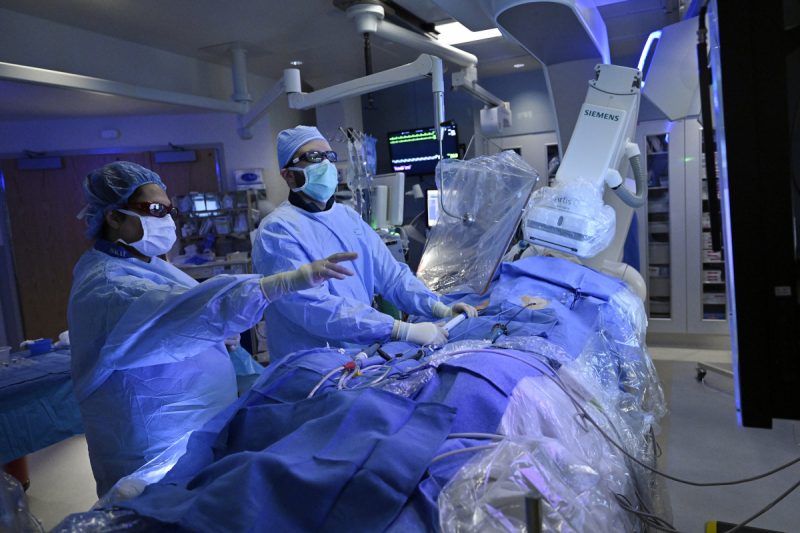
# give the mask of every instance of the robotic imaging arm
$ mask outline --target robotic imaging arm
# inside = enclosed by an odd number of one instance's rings
[[[524,220],[524,238],[532,243],[572,254],[582,258],[592,257],[607,248],[614,238],[616,227],[616,217],[614,209],[602,201],[606,183],[631,208],[641,207],[646,199],[647,186],[639,163],[639,146],[632,141],[638,116],[641,80],[641,72],[636,69],[606,64],[595,66],[596,79],[589,81],[588,92],[562,163],[557,172],[554,186],[542,188],[535,192]],[[630,161],[636,181],[636,195],[630,192],[618,170],[624,155]]]

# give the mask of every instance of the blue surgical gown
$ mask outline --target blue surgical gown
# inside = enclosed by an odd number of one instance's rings
[[[342,264],[354,271],[355,275],[344,280],[331,280],[318,287],[285,296],[268,307],[266,314],[267,343],[270,357],[274,360],[301,349],[329,346],[346,347],[388,340],[395,319],[372,308],[373,297],[378,294],[409,314],[430,317],[433,304],[439,298],[413,275],[407,266],[397,261],[374,230],[364,222],[354,210],[341,204],[335,204],[327,211],[311,213],[285,202],[261,221],[255,240],[252,254],[255,271],[264,276],[297,268],[304,264],[340,252],[351,251],[359,253],[358,260]]]
[[[155,257],[148,263],[132,258],[119,258],[93,249],[86,252],[76,265],[68,309],[71,343],[74,388],[84,423],[92,468],[97,484],[98,495],[102,495],[120,478],[133,472],[188,432],[197,429],[237,397],[236,379],[232,363],[223,342],[225,338],[251,327],[260,319],[268,303],[260,288],[258,275],[218,276],[200,283],[165,261]]]

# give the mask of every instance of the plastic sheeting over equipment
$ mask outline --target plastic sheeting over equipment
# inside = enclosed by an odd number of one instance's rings
[[[539,179],[538,173],[514,152],[506,151],[493,156],[483,156],[468,160],[445,159],[438,164],[436,171],[437,186],[440,191],[440,215],[428,238],[418,269],[418,277],[432,290],[445,294],[468,291],[481,294],[485,292],[492,277],[515,232],[530,195]]]
[[[524,229],[526,237],[530,242],[542,245],[585,258],[595,256],[610,245],[614,237],[616,225],[616,213],[613,207],[604,203],[603,196],[603,189],[595,186],[587,180],[578,179],[564,183],[556,182],[555,187],[545,187],[538,190],[532,196]]]
[[[0,531],[7,533],[43,533],[44,529],[39,521],[30,513],[22,486],[15,478],[0,470]]]
[[[641,302],[620,281],[557,258],[533,257],[500,267],[488,296],[460,295],[463,300],[485,304],[482,316],[465,320],[451,330],[451,342],[435,352],[399,342],[383,345],[384,358],[357,351],[323,348],[296,352],[269,366],[250,391],[187,440],[184,452],[180,446],[121,482],[97,510],[67,518],[55,532],[110,531],[123,522],[130,532],[157,530],[161,527],[199,531],[313,530],[318,531],[525,531],[525,497],[540,497],[544,531],[642,531],[646,528],[631,511],[668,515],[662,489],[650,473],[627,458],[626,453],[651,466],[655,461],[653,433],[665,411],[662,392],[644,345],[646,319]]]

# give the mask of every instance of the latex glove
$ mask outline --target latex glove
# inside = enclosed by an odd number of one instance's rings
[[[239,347],[240,343],[240,334],[236,334],[232,336],[225,339],[224,343],[228,351],[232,351]]]
[[[477,317],[478,312],[476,308],[466,303],[457,303],[450,307],[438,301],[433,304],[432,311],[433,315],[438,318],[449,318],[464,312],[468,318],[473,318]]]
[[[345,261],[351,261],[357,258],[359,254],[352,252],[343,252],[334,254],[324,259],[306,264],[295,270],[267,276],[261,279],[260,284],[265,296],[269,301],[273,301],[288,293],[315,287],[320,285],[329,279],[343,279],[355,273],[337,263]]]
[[[414,343],[422,346],[427,345],[441,345],[447,342],[448,333],[440,326],[431,322],[413,323],[409,323],[396,320],[393,327],[392,338],[396,340]]]

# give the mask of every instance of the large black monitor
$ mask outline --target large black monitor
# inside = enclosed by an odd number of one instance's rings
[[[391,132],[388,135],[389,151],[393,172],[403,172],[407,175],[428,175],[433,174],[440,159],[439,152],[439,145],[434,127],[421,128]],[[442,140],[442,152],[444,158],[458,159],[458,135],[455,123],[450,122],[442,124],[443,135]]]
[[[797,168],[793,168],[792,144],[796,145],[800,64],[797,31],[787,31],[788,21],[784,21],[782,2],[754,2],[715,0],[708,5],[714,122],[719,157],[722,243],[725,252],[736,399],[739,422],[746,427],[771,427],[774,419],[800,419],[800,314],[798,310],[798,260],[794,221],[799,213],[793,201],[799,190]]]

